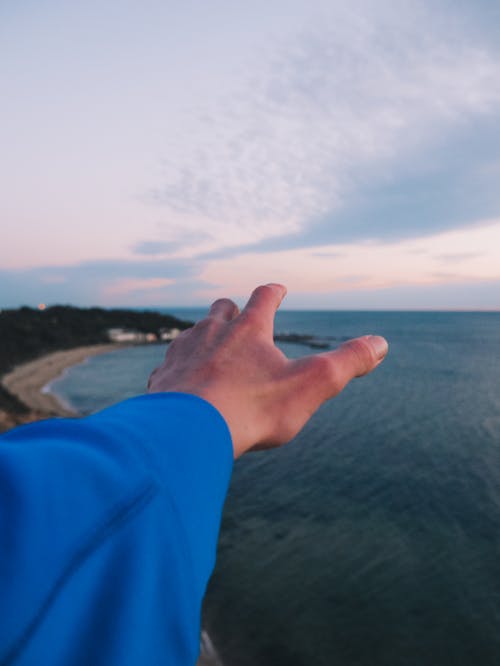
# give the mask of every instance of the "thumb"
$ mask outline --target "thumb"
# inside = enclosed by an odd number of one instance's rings
[[[340,347],[329,354],[333,368],[332,396],[340,392],[348,382],[350,382],[353,378],[362,376],[367,374],[376,368],[383,360],[387,354],[388,350],[388,343],[383,337],[370,335],[350,340],[341,345]]]
[[[303,382],[303,390],[308,385],[314,394],[312,398],[314,403],[318,400],[322,402],[340,393],[347,383],[354,378],[367,374],[377,367],[386,356],[388,349],[388,342],[380,336],[365,336],[349,340],[333,351],[319,354],[301,359],[296,362],[304,375],[309,374],[310,381]],[[303,380],[307,378],[303,375]]]
[[[337,373],[344,379],[343,386],[352,379],[367,374],[380,364],[387,354],[388,350],[388,344],[384,337],[370,335],[349,340],[332,352],[330,354],[337,368]]]

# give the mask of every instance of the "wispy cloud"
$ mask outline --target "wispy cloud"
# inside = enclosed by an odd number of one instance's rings
[[[20,270],[0,270],[0,302],[6,306],[22,302],[29,304],[41,302],[71,302],[83,304],[137,304],[160,303],[166,298],[170,303],[177,302],[177,296],[191,291],[192,297],[201,286],[197,279],[202,267],[198,262],[174,260],[111,261],[99,260],[57,267],[42,267]]]
[[[133,254],[140,255],[167,255],[175,253],[188,247],[192,248],[212,240],[212,235],[204,231],[198,230],[191,232],[187,232],[182,229],[174,229],[170,231],[170,236],[175,240],[143,240],[136,243],[131,247]]]
[[[123,278],[110,282],[104,286],[101,293],[106,297],[110,298],[127,296],[141,292],[141,294],[150,293],[168,286],[175,284],[175,280],[170,278],[154,278],[138,279]]]
[[[235,292],[245,294],[260,275],[267,275],[270,279],[288,284],[290,294],[330,293],[333,308],[338,291],[352,291],[352,308],[357,303],[361,305],[356,293],[370,290],[379,293],[382,301],[386,289],[406,285],[431,285],[438,292],[451,281],[463,284],[489,283],[500,279],[500,220],[475,229],[449,230],[429,237],[429,245],[434,251],[421,253],[421,240],[408,240],[399,242],[361,243],[343,244],[339,255],[332,259],[316,257],[314,251],[298,247],[293,249],[262,253],[250,253],[220,259],[216,262],[208,262],[202,274],[213,283],[219,281],[224,284],[230,284]],[[454,263],[438,258],[444,255],[463,256],[461,260]],[[209,291],[211,296],[216,297],[225,295],[223,290],[216,288]],[[332,246],[317,250],[335,252],[338,246]],[[319,297],[310,302],[320,303]]]
[[[328,251],[318,251],[310,253],[312,256],[324,259],[334,259],[342,256],[344,255],[340,252]]]
[[[318,21],[282,43],[230,99],[216,101],[212,112],[200,119],[200,138],[194,151],[180,151],[165,163],[165,182],[149,192],[150,200],[186,217],[187,224],[208,220],[219,246],[273,247],[283,235],[289,240],[283,247],[354,238],[379,238],[412,236],[451,225],[458,206],[454,196],[446,211],[447,196],[459,185],[472,188],[471,179],[487,180],[456,160],[453,149],[468,142],[461,135],[477,131],[477,123],[485,121],[487,137],[498,135],[499,124],[492,114],[500,108],[500,55],[465,25],[435,5],[404,2],[398,4],[362,2],[355,9],[344,4],[329,7],[320,26]],[[484,204],[478,213],[470,204],[463,224],[484,215]],[[500,203],[496,195],[491,207],[498,211]],[[452,178],[446,170],[452,166]]]
[[[438,273],[455,273],[455,279],[498,280],[498,231],[485,231],[486,223],[500,220],[500,19],[498,2],[439,0],[281,0],[234,3],[216,1],[225,17],[209,3],[153,3],[147,13],[136,3],[123,3],[118,32],[114,8],[104,7],[97,25],[92,4],[49,1],[12,14],[1,47],[5,84],[0,143],[4,152],[0,289],[0,305],[47,300],[84,303],[137,302],[199,303],[215,295],[246,294],[258,281],[283,279],[312,306],[311,293],[371,292],[411,283],[438,288]],[[193,36],[186,49],[185,34]]]
[[[180,247],[178,242],[152,241],[142,241],[133,245],[131,249],[134,254],[143,255],[159,255],[171,253]]]
[[[477,258],[485,255],[485,252],[462,252],[460,253],[445,253],[437,255],[434,258],[441,262],[448,263],[460,263],[467,260]]]

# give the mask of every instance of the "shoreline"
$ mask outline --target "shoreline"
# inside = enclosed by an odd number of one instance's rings
[[[83,362],[90,357],[125,348],[130,345],[116,343],[112,344],[102,344],[77,347],[72,349],[53,352],[17,366],[0,378],[1,385],[25,405],[33,416],[33,420],[55,416],[70,417],[78,417],[78,412],[65,403],[50,389],[50,385],[68,369]]]

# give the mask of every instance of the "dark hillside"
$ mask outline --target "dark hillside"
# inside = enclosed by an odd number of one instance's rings
[[[190,327],[192,323],[179,320],[172,316],[149,311],[109,310],[98,308],[78,308],[70,306],[53,306],[43,310],[24,307],[14,310],[4,310],[0,312],[0,375],[4,374],[18,364],[50,352],[81,346],[108,342],[106,331],[111,328],[124,328],[131,329],[144,333],[158,333],[162,329],[178,328],[182,330]]]

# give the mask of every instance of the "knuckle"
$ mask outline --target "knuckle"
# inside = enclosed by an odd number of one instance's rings
[[[329,359],[325,356],[319,354],[312,357],[311,360],[310,367],[313,375],[323,376],[331,371],[331,363]]]
[[[218,328],[218,324],[216,320],[210,317],[206,317],[195,324],[192,330],[194,330],[198,333],[209,333],[213,331]]]
[[[341,386],[340,374],[339,374],[337,366],[335,362],[330,356],[324,355],[319,355],[314,358],[313,368],[315,366],[315,379],[318,381],[325,382],[329,389],[340,390]]]
[[[364,374],[370,369],[374,361],[371,349],[362,339],[359,338],[348,341],[342,345],[344,348],[348,349],[354,360],[358,374]]]
[[[256,329],[261,327],[261,318],[255,310],[249,309],[242,314],[240,318],[241,325],[242,325],[246,328]]]
[[[233,307],[234,305],[232,301],[228,298],[223,297],[214,301],[212,305],[212,309],[217,308],[223,307],[226,308]]]
[[[306,371],[304,375],[302,375],[303,389],[313,386],[315,391],[320,397],[325,391],[328,396],[340,389],[340,381],[339,374],[336,367],[335,361],[328,355],[319,354],[307,358]]]

